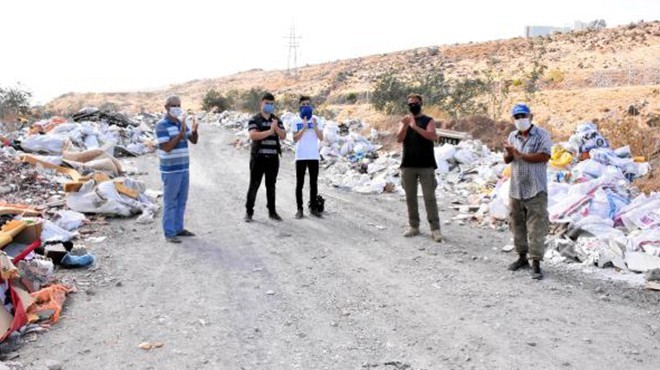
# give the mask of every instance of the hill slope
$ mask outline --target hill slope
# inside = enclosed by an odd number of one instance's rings
[[[422,48],[301,67],[297,79],[282,71],[253,70],[219,78],[197,80],[171,86],[162,90],[146,92],[66,94],[48,104],[47,109],[59,112],[71,112],[87,105],[117,104],[125,111],[161,111],[163,96],[177,93],[194,108],[199,108],[205,92],[212,87],[223,92],[261,87],[277,94],[300,94],[319,95],[327,98],[326,108],[331,109],[341,118],[351,115],[373,122],[381,121],[385,118],[371,109],[368,103],[368,94],[376,78],[389,70],[400,76],[410,76],[442,70],[447,78],[459,78],[479,75],[485,70],[502,78],[521,81],[536,61],[548,67],[539,82],[540,91],[531,102],[539,120],[561,129],[571,127],[578,121],[590,119],[616,119],[625,115],[630,106],[634,106],[642,122],[657,120],[660,112],[660,22],[656,21],[597,31],[562,34],[530,39],[520,38],[487,42]],[[511,103],[525,99],[521,86],[514,85],[503,106],[508,107]],[[354,104],[345,103],[347,93],[355,93],[357,100]]]

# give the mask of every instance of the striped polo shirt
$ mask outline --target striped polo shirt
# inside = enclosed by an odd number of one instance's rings
[[[254,157],[270,158],[277,157],[280,152],[280,143],[278,134],[274,133],[262,140],[253,141],[252,146],[251,155]],[[248,122],[248,131],[256,130],[259,132],[269,131],[271,127],[271,119],[277,119],[279,129],[284,129],[283,123],[277,116],[273,115],[268,119],[264,118],[261,114],[257,114]]]
[[[172,151],[168,152],[161,149],[161,145],[170,141],[179,134],[181,127],[179,123],[172,120],[166,116],[157,123],[155,129],[158,145],[157,153],[160,161],[160,169],[161,173],[170,173],[185,172],[189,170],[189,157],[188,142],[187,138],[191,137],[191,130],[189,126],[187,129],[186,137],[180,140],[176,146]]]
[[[511,168],[510,197],[515,199],[522,200],[530,199],[542,192],[548,192],[547,169],[547,162],[536,163],[532,163],[516,159],[511,164]],[[544,153],[551,155],[552,141],[548,131],[533,124],[527,138],[523,137],[521,132],[517,130],[510,133],[507,141],[518,151],[525,154]]]

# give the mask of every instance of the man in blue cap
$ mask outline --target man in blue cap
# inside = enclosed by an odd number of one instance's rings
[[[532,279],[542,279],[543,275],[540,266],[544,254],[545,240],[549,230],[548,203],[547,164],[551,156],[552,141],[548,131],[533,124],[532,120],[533,116],[528,106],[524,104],[518,104],[513,107],[511,114],[516,130],[510,133],[504,145],[505,150],[504,161],[511,164],[510,199],[510,213],[509,217],[510,227],[514,237],[514,244],[519,257],[516,261],[509,266],[509,270],[514,271],[523,268],[530,268],[528,258],[532,260]]]

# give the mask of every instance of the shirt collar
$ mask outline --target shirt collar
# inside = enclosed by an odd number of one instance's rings
[[[537,131],[536,125],[532,124],[529,131],[529,136],[535,136]],[[522,132],[518,130],[516,132],[516,137],[522,137]]]

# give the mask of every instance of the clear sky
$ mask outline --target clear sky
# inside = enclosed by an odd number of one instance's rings
[[[311,64],[425,46],[481,41],[522,36],[525,25],[567,26],[578,20],[586,22],[603,18],[610,27],[641,20],[660,20],[660,0],[557,0],[535,1],[526,0],[384,1],[335,0],[323,1],[269,0],[232,0],[228,1],[196,0],[175,1],[105,0],[3,0],[0,6],[0,86],[12,86],[19,82],[34,93],[34,103],[44,103],[60,94],[71,92],[131,91],[152,89],[200,78],[212,78],[254,68],[277,69],[287,68],[289,30],[293,22],[300,37],[298,65]]]

